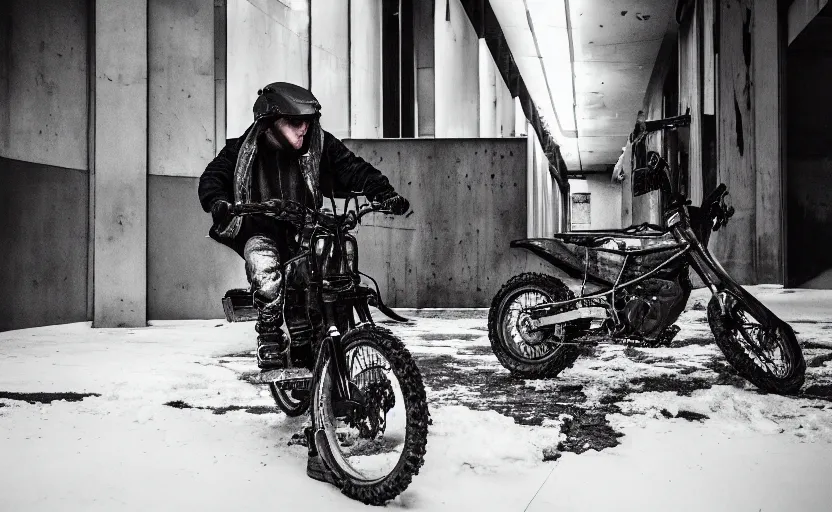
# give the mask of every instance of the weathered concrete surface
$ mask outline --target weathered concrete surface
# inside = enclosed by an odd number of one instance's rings
[[[126,4],[112,0],[96,1],[95,102],[95,142],[94,209],[94,325],[98,327],[142,326],[146,324],[147,138],[148,119],[147,84],[147,0]]]
[[[211,216],[201,210],[196,193],[198,178],[160,176],[150,176],[148,183],[148,295],[147,299],[148,319],[182,319],[223,318],[221,298],[228,289],[247,286],[242,259],[230,249],[206,237],[211,223]]]
[[[88,172],[12,160],[0,157],[0,215],[4,220],[0,224],[0,259],[3,263],[0,267],[0,331],[87,320],[87,300]]]
[[[49,0],[13,0],[0,3],[0,156],[13,159],[75,169],[88,169],[88,129],[87,99],[88,93],[87,46],[87,2],[83,0],[68,0],[60,2]]]
[[[309,16],[307,2],[283,2],[272,0],[228,0],[227,37],[227,116],[228,137],[238,137],[253,121],[252,109],[257,90],[272,82],[285,81],[309,87]]]
[[[350,92],[351,96],[350,129],[350,136],[354,138],[381,138],[381,73],[380,52],[381,36],[380,32],[381,4],[374,0],[350,0],[351,23],[350,28]]]
[[[436,2],[434,23],[435,31],[435,135],[440,138],[461,137],[477,137],[479,130],[479,45],[476,33],[459,0],[450,0],[446,2]],[[450,21],[446,21],[446,8],[450,8]]]
[[[205,164],[215,155],[214,94],[214,0],[188,0],[173,2],[161,0],[148,0],[148,57],[149,76],[148,99],[148,173],[179,176],[200,176]]]
[[[321,121],[323,127],[338,138],[348,137],[350,128],[350,80],[349,69],[350,63],[349,2],[329,2],[311,1],[311,67],[312,77],[311,90],[322,104]]]
[[[414,213],[408,217],[393,217],[377,214],[369,215],[357,232],[360,253],[359,267],[378,281],[384,299],[397,307],[482,307],[488,305],[500,286],[510,277],[527,269],[543,269],[535,260],[531,264],[523,251],[509,248],[509,241],[526,237],[526,141],[522,139],[490,139],[468,140],[417,139],[413,140],[350,140],[345,142],[353,151],[386,174],[395,188],[409,199]]]

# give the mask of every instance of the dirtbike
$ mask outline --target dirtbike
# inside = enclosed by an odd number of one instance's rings
[[[303,430],[310,457],[319,457],[325,468],[308,466],[307,473],[314,478],[332,483],[348,496],[368,504],[380,505],[402,493],[423,465],[430,419],[421,374],[406,347],[392,332],[374,323],[369,307],[373,306],[396,322],[408,322],[384,304],[375,280],[358,270],[358,241],[349,231],[355,229],[365,214],[382,210],[377,202],[358,206],[359,192],[346,196],[343,214],[337,214],[333,198],[332,208],[310,209],[293,201],[279,200],[232,205],[233,215],[267,215],[293,224],[299,229],[300,251],[282,265],[285,298],[284,321],[291,341],[281,368],[261,371],[254,380],[269,387],[278,407],[289,416],[299,416],[311,409],[311,426]],[[226,293],[223,305],[229,321],[254,319],[250,290],[236,289]],[[374,289],[361,282],[362,275],[373,281]],[[347,210],[351,199],[355,200],[355,210]]]
[[[550,238],[512,240],[510,247],[528,250],[563,272],[579,291],[578,296],[560,279],[547,274],[525,273],[511,278],[494,297],[487,316],[491,348],[503,366],[516,376],[527,378],[554,377],[577,360],[581,346],[607,342],[653,346],[668,345],[681,328],[674,324],[686,305],[692,289],[688,270],[692,267],[712,293],[706,315],[717,345],[739,374],[764,391],[782,394],[795,394],[803,384],[806,364],[793,329],[730,277],[708,249],[710,234],[725,226],[735,210],[726,204],[727,187],[721,183],[696,208],[683,194],[673,193],[666,161],[655,151],[646,152],[646,165],[632,171],[632,186],[635,197],[657,189],[666,203],[663,226],[645,223],[622,229],[577,231],[555,234]],[[642,137],[648,132],[673,128],[681,124],[650,121]]]

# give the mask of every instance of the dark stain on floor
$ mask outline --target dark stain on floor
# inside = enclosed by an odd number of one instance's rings
[[[823,366],[826,361],[832,361],[832,352],[817,356],[807,360],[807,367],[819,367]]]
[[[449,397],[430,397],[432,403],[451,403],[460,404],[475,410],[492,410],[515,419],[520,425],[541,426],[546,419],[557,419],[565,414],[561,430],[568,438],[559,444],[557,450],[544,453],[544,460],[555,460],[563,450],[580,454],[591,449],[600,450],[618,445],[622,434],[614,430],[606,419],[607,414],[621,411],[611,402],[595,409],[583,406],[587,399],[580,384],[554,384],[551,389],[539,390],[522,379],[515,378],[502,369],[490,369],[474,368],[478,364],[446,355],[433,355],[418,357],[418,364],[427,386],[438,391],[459,385],[469,389],[470,393]]]
[[[665,418],[679,418],[684,419],[688,421],[697,421],[702,422],[706,419],[709,419],[709,416],[699,413],[692,411],[680,410],[674,415],[668,410],[663,408],[660,412]]]
[[[713,337],[691,337],[693,338],[681,339],[682,340],[677,339],[672,341],[669,348],[679,348],[694,345],[705,346],[714,344],[715,342]]]
[[[221,358],[255,358],[255,351],[242,351],[240,352],[231,353],[223,355],[217,357]]]
[[[452,340],[471,341],[479,339],[483,337],[483,334],[460,333],[458,334],[427,334],[416,336],[421,339],[427,341],[431,341],[442,340],[440,341]]]
[[[28,393],[8,392],[0,391],[0,399],[5,399],[19,401],[24,401],[33,404],[39,403],[44,404],[51,404],[51,402],[63,400],[69,402],[77,402],[89,397],[100,397],[100,393],[85,393],[63,392],[40,392]]]
[[[222,415],[228,412],[242,410],[251,414],[270,414],[279,412],[276,407],[260,406],[241,406],[235,405],[219,407],[201,406],[194,406],[180,400],[165,403],[164,405],[167,406],[179,409],[194,409],[209,410],[213,412],[213,414]]]

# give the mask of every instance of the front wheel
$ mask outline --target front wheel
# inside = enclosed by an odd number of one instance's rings
[[[761,389],[778,394],[794,394],[799,390],[804,381],[806,366],[802,351],[790,326],[777,318],[772,326],[765,327],[760,320],[754,317],[743,300],[727,293],[725,297],[727,313],[723,314],[717,296],[712,297],[707,309],[708,320],[717,344],[730,364],[745,378]]]
[[[329,462],[343,493],[366,504],[381,505],[402,493],[423,464],[426,447],[429,417],[425,391],[420,372],[404,344],[389,331],[377,326],[366,325],[349,331],[342,338],[346,365],[345,370],[356,406],[345,406],[344,402],[336,403],[335,384],[332,378],[332,362],[328,355],[316,368],[312,400],[313,429],[325,435],[317,437],[323,441],[316,443],[319,451],[327,450]]]

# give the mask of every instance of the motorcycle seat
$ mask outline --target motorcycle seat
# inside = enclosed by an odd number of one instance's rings
[[[658,248],[665,245],[669,246],[678,244],[674,236],[668,231],[661,229],[633,229],[637,226],[621,230],[587,231],[576,231],[565,233],[558,233],[553,235],[554,238],[565,243],[595,249],[603,249],[626,252]]]

